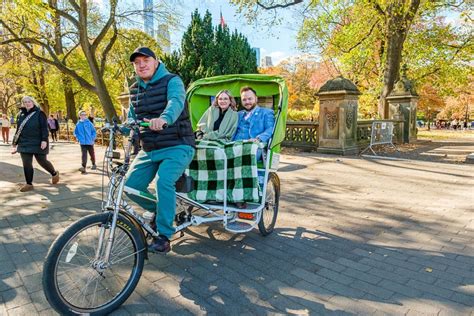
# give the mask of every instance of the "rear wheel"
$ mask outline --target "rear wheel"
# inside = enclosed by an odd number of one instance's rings
[[[269,175],[265,194],[266,194],[265,206],[264,206],[260,220],[258,224],[259,231],[263,236],[267,236],[273,232],[277,217],[278,213],[279,202],[280,194],[280,181],[276,173],[270,171]]]
[[[119,215],[115,231],[114,240],[108,263],[103,260],[112,217],[111,213],[101,213],[85,217],[68,227],[65,232],[54,241],[47,255],[43,270],[43,287],[47,300],[58,313],[71,315],[78,314],[102,315],[110,313],[121,305],[131,295],[139,280],[143,269],[145,253],[145,245],[139,229],[123,216]],[[98,259],[95,258],[101,236],[104,242]]]

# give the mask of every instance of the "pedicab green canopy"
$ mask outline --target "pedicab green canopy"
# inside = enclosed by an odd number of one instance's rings
[[[262,106],[261,100],[265,100],[265,106],[272,107],[275,113],[276,124],[270,148],[276,147],[285,139],[285,134],[288,104],[288,92],[286,84],[283,78],[277,76],[258,74],[237,74],[235,75],[225,75],[206,78],[198,80],[192,83],[188,89],[187,96],[193,129],[196,129],[196,125],[203,114],[212,103],[212,99],[220,90],[229,90],[235,98],[240,98],[240,89],[245,86],[251,86],[257,93],[259,106]]]

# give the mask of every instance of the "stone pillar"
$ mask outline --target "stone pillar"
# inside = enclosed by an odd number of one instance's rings
[[[126,120],[128,113],[130,102],[129,97],[129,93],[127,92],[122,92],[118,97],[118,99],[121,105],[121,112],[120,117],[122,121]]]
[[[342,77],[337,77],[326,82],[318,91],[318,95],[320,103],[319,108],[319,132],[318,130],[319,145],[316,152],[333,154],[348,155],[357,154],[359,150],[357,143],[357,125],[358,103],[358,97],[360,93],[355,85],[349,80]]]
[[[403,75],[401,79],[396,83],[393,90],[387,98],[389,106],[389,115],[390,119],[403,121],[403,131],[395,129],[395,138],[402,139],[404,143],[414,142],[417,138],[417,128],[416,124],[418,95],[414,89],[412,82]]]

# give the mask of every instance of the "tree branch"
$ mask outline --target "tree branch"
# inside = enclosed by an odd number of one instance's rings
[[[74,44],[74,46],[69,49],[63,57],[61,61],[61,62],[65,64],[67,57],[81,44],[78,42]]]
[[[109,18],[97,37],[96,37],[91,46],[91,48],[95,53],[95,51],[100,43],[106,35],[112,25],[115,25],[115,14],[117,2],[118,1],[114,0],[112,2],[111,0],[111,5]]]
[[[69,0],[69,2],[76,12],[79,13],[80,11],[80,6],[73,0]]]
[[[303,0],[294,0],[294,1],[286,3],[286,4],[265,5],[260,2],[262,1],[257,1],[257,5],[262,8],[266,10],[269,10],[279,8],[284,8],[292,6],[303,2]]]
[[[61,10],[56,7],[51,5],[52,4],[48,4],[48,7],[54,11],[54,12],[73,23],[76,28],[80,27],[79,26],[79,21],[71,15],[65,11]]]
[[[420,4],[420,0],[412,0],[410,3],[409,9],[408,9],[404,19],[406,22],[406,26],[410,25],[416,15],[417,12]],[[408,27],[407,28],[408,30]]]
[[[372,0],[368,1],[373,5],[374,8],[379,14],[384,16],[386,13],[376,1]]]
[[[377,19],[370,29],[368,33],[356,43],[348,49],[346,50],[341,48],[341,51],[345,53],[349,53],[350,52],[357,47],[363,43],[372,33],[375,28],[376,24],[377,26],[378,19]]]
[[[0,24],[10,33],[13,38],[11,39],[0,42],[0,46],[5,45],[11,43],[18,43],[22,45],[28,52],[31,56],[37,60],[54,66],[64,73],[72,77],[77,80],[80,85],[92,92],[96,93],[96,87],[88,82],[87,80],[82,77],[73,70],[64,65],[58,58],[58,57],[54,52],[51,47],[33,38],[22,38],[17,35],[3,20],[0,20]],[[44,47],[53,60],[37,55],[29,44],[35,44]]]
[[[101,64],[99,70],[102,76],[104,75],[105,70],[105,66],[108,53],[109,53],[113,46],[117,38],[118,32],[116,25],[114,23],[113,28],[113,34],[107,45],[103,51],[101,55]]]

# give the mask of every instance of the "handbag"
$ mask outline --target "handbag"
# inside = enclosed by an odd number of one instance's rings
[[[20,135],[24,127],[28,121],[37,111],[34,111],[28,115],[23,121],[20,125],[15,134],[13,138],[12,143],[13,145],[17,145],[19,140]]]

